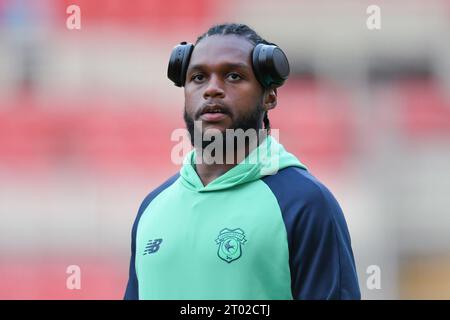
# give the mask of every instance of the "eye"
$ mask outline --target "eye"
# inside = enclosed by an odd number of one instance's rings
[[[204,80],[204,75],[202,74],[197,74],[199,73],[192,75],[191,80],[195,82],[200,82]]]
[[[241,75],[237,73],[236,73],[232,72],[234,73],[230,73],[227,75],[227,79],[234,81],[237,81],[242,79]]]

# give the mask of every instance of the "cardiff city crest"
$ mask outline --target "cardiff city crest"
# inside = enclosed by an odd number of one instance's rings
[[[219,246],[217,255],[223,260],[229,263],[241,257],[242,254],[241,245],[246,242],[245,235],[243,230],[239,228],[235,229],[230,229],[226,228],[221,230],[216,240],[215,241]]]

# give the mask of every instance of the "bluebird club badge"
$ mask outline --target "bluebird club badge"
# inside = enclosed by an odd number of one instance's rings
[[[221,230],[216,240],[215,241],[219,246],[217,255],[223,260],[229,263],[240,258],[242,254],[241,245],[247,241],[243,230],[239,228],[235,229],[230,229],[226,228]]]

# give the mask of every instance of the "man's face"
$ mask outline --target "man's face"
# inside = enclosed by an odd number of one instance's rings
[[[264,112],[263,107],[263,90],[253,72],[251,58],[253,46],[249,41],[244,38],[232,35],[215,35],[203,39],[196,45],[191,57],[186,76],[186,81],[184,89],[185,97],[185,105],[184,118],[193,143],[194,130],[203,133],[209,129],[217,129],[224,133],[226,129],[260,129]],[[193,121],[201,121],[201,130],[198,124]]]

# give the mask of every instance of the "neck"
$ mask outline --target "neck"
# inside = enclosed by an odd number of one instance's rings
[[[205,186],[237,165],[241,162],[255,149],[267,138],[265,137],[259,137],[253,142],[246,140],[243,146],[238,145],[233,148],[233,153],[227,157],[225,149],[223,153],[224,155],[221,161],[215,160],[210,158],[208,153],[206,153],[200,148],[195,148],[196,152],[196,171],[204,186]]]

